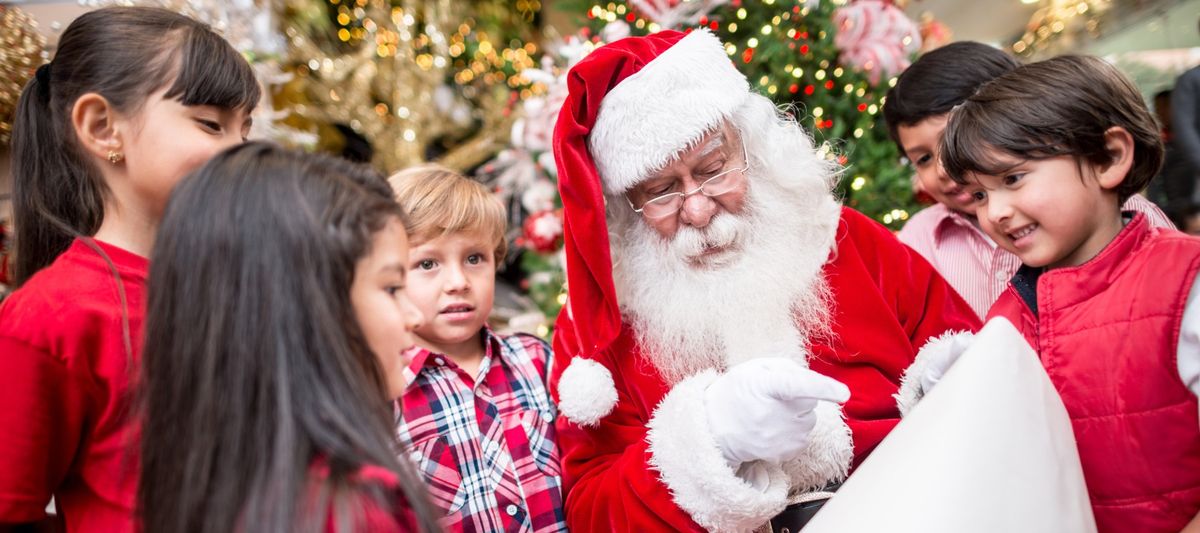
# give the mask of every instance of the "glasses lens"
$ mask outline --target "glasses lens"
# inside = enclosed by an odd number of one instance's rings
[[[683,202],[683,195],[676,193],[661,196],[651,200],[644,205],[642,209],[645,216],[649,218],[662,218],[673,214],[679,210]]]
[[[721,195],[728,192],[735,188],[744,170],[739,168],[722,172],[704,183],[702,189],[702,193],[709,197]]]

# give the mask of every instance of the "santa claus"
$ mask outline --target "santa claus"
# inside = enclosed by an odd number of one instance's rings
[[[950,332],[977,329],[976,316],[930,266],[883,227],[839,203],[831,192],[840,169],[817,154],[808,135],[764,97],[753,93],[712,33],[670,31],[617,41],[594,51],[568,74],[569,94],[557,122],[554,145],[564,209],[569,302],[557,321],[553,390],[562,414],[556,424],[563,457],[568,525],[576,531],[745,531],[760,528],[790,505],[808,508],[825,497],[883,438],[900,419],[899,403],[908,406],[949,366],[948,350],[917,351],[932,339],[948,341]]]

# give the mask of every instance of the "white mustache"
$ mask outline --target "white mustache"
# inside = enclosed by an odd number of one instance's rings
[[[677,232],[669,243],[670,252],[678,259],[685,263],[697,256],[709,248],[727,246],[733,243],[738,239],[740,230],[745,224],[744,217],[727,213],[719,213],[711,219],[710,223],[702,229],[685,226],[680,227]]]

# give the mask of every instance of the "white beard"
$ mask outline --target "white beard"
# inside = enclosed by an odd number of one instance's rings
[[[751,172],[744,211],[738,215],[721,212],[702,231],[682,225],[671,241],[664,238],[619,203],[612,201],[609,224],[612,231],[614,281],[622,313],[636,334],[644,355],[671,385],[706,368],[722,369],[756,357],[785,356],[807,366],[809,342],[830,337],[829,310],[831,295],[821,270],[832,252],[841,209],[829,190],[828,178],[802,177],[807,169],[790,168],[777,172]],[[707,247],[731,246],[732,251],[717,255],[705,265],[696,265],[692,259]]]

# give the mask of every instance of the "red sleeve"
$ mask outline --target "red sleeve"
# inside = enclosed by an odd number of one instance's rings
[[[627,372],[615,372],[613,376],[619,399],[612,413],[602,418],[597,427],[582,428],[563,416],[557,417],[556,426],[562,458],[566,518],[569,529],[576,531],[644,532],[649,531],[703,531],[688,515],[672,502],[672,496],[650,464],[647,437],[647,421],[632,400],[629,385],[624,378]],[[573,353],[577,353],[570,320],[564,311],[559,318],[554,337],[554,375],[552,389],[557,396],[557,379],[570,362]],[[609,368],[613,368],[609,350],[595,358]]]
[[[0,419],[0,471],[0,522],[18,523],[39,520],[45,516],[44,510],[54,491],[64,479],[79,446],[87,419],[87,395],[90,385],[76,373],[71,372],[59,359],[16,340],[0,336]]]
[[[980,328],[979,319],[972,309],[920,254],[902,243],[882,225],[851,209],[844,209],[843,214],[850,232],[854,235],[858,249],[869,269],[877,275],[880,287],[892,305],[915,350],[919,350],[929,339],[950,330],[975,332]]]
[[[838,236],[838,256],[829,266],[851,280],[861,280],[856,271],[876,286],[872,288],[842,284],[834,287],[834,294],[843,293],[837,304],[844,314],[838,318],[853,337],[840,339],[841,349],[855,356],[827,364],[813,362],[813,368],[850,385],[855,394],[846,406],[846,420],[854,436],[854,466],[859,465],[902,418],[892,394],[897,394],[905,372],[914,362],[921,348],[932,339],[948,331],[977,331],[980,326],[979,318],[970,307],[921,255],[903,244],[882,225],[851,209],[843,208],[843,223]],[[846,294],[856,294],[857,301],[846,301]]]
[[[648,461],[650,454],[646,440],[646,422],[626,406],[627,402],[619,401],[613,413],[603,419],[596,428],[582,429],[561,416],[557,425],[561,448],[564,452],[564,476],[567,480],[566,516],[570,529],[581,531],[702,531],[688,515],[672,502],[672,496]],[[623,387],[618,383],[618,396],[625,397]]]

